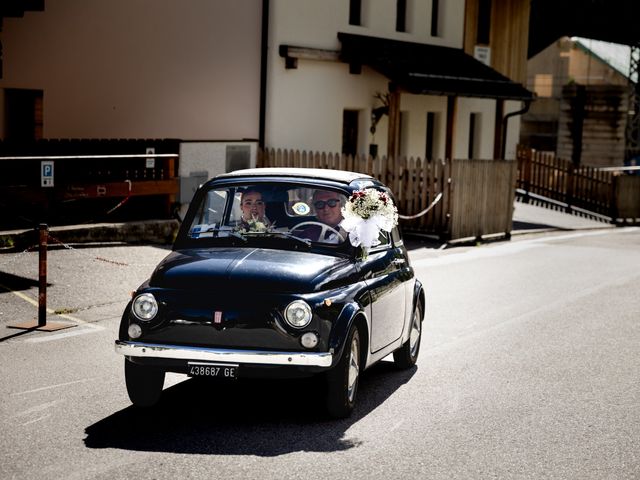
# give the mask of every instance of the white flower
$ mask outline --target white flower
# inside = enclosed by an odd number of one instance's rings
[[[250,220],[245,220],[238,226],[237,231],[241,233],[266,233],[270,231],[272,226],[264,216],[263,221],[260,221],[257,217],[253,216]]]
[[[340,224],[343,229],[348,232],[350,241],[353,246],[362,246],[365,250],[380,243],[379,238],[381,231],[389,232],[397,225],[398,219],[397,210],[390,197],[385,193],[372,188],[354,191],[346,204],[342,209],[344,219]]]

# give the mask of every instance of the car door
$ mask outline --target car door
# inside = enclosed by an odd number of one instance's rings
[[[388,345],[400,337],[403,329],[405,314],[405,291],[403,283],[403,269],[406,265],[406,260],[401,249],[395,248],[390,240],[389,235],[383,232],[384,243],[371,249],[361,267],[371,295],[371,334],[370,347],[372,354]]]

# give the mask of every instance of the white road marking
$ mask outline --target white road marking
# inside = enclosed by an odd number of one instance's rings
[[[11,394],[12,396],[25,394],[34,393],[55,388],[62,387],[78,383],[81,383],[94,380],[94,378],[85,378],[87,379],[76,380],[74,381],[57,384],[47,386],[34,389],[21,392],[16,392]]]
[[[401,426],[404,422],[404,420],[400,420],[394,426],[393,425],[389,431],[394,431]]]
[[[43,420],[51,416],[48,414],[43,416],[29,421],[25,423],[21,424],[21,426],[26,426],[33,423]]]
[[[41,336],[33,338],[29,338],[22,341],[25,343],[40,343],[58,340],[65,338],[97,332],[97,331],[106,329],[102,326],[85,323],[82,323],[82,328],[75,330],[68,330],[61,333],[54,334],[50,334],[46,336]],[[91,328],[84,328],[89,327]]]
[[[62,400],[56,400],[38,405],[28,409],[21,412],[16,413],[13,417],[18,417],[32,414],[33,413],[40,412],[62,402]]]
[[[47,313],[70,321],[69,324],[78,325],[84,327],[84,328],[78,330],[68,331],[61,333],[38,337],[30,338],[23,340],[24,343],[39,343],[57,340],[64,338],[91,333],[97,331],[104,330],[105,327],[88,322],[67,314],[57,313],[53,309],[47,308]],[[38,302],[29,296],[17,291],[12,290],[7,286],[0,284],[0,288],[12,293],[18,297],[37,307],[39,306]]]

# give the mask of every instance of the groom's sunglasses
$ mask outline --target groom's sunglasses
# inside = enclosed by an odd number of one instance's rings
[[[330,199],[326,201],[322,200],[321,200],[314,202],[314,206],[317,210],[324,209],[327,204],[330,208],[334,208],[341,202],[337,199]]]

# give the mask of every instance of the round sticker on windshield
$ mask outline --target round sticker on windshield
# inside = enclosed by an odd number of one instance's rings
[[[310,210],[310,208],[306,203],[302,202],[296,202],[292,207],[293,212],[297,214],[298,215],[305,215],[309,214]]]

